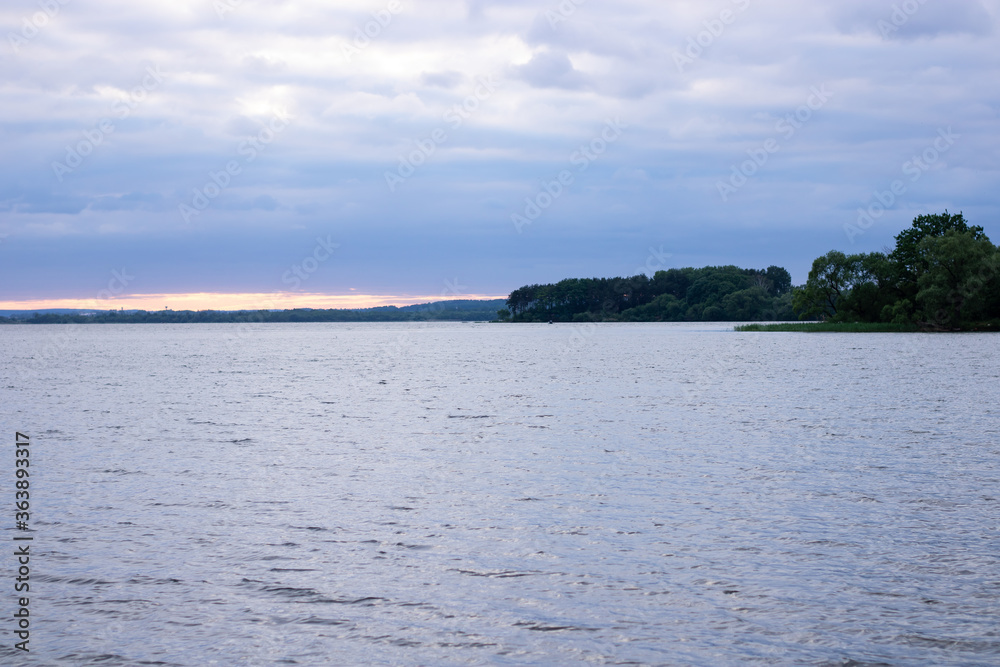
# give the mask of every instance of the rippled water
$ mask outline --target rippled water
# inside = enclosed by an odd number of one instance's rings
[[[738,334],[721,325],[284,324],[280,325],[0,326],[4,438],[21,429],[32,436],[33,551],[31,656],[12,651],[11,621],[4,622],[0,662],[29,665],[265,665],[880,664],[995,665],[1000,663],[1000,418],[1000,335]],[[2,608],[13,610],[12,584],[6,583]],[[10,489],[12,456],[8,456],[2,485]]]

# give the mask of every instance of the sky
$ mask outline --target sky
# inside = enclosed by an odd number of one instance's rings
[[[834,248],[850,253],[884,250],[917,214],[960,211],[1000,242],[1000,53],[997,36],[1000,0],[681,1],[603,0],[338,0],[4,0],[0,15],[0,308],[60,307],[133,308],[349,307],[458,298],[504,297],[519,286],[574,277],[627,276],[675,267],[735,264],[749,268],[786,267],[797,284],[804,282],[813,259]]]

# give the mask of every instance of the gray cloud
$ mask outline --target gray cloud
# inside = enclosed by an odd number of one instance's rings
[[[496,255],[467,266],[512,289],[530,272],[523,256],[590,274],[605,246],[624,257],[632,243],[640,255],[649,243],[669,245],[671,253],[719,263],[807,261],[844,241],[841,226],[947,126],[962,138],[912,184],[898,206],[860,241],[877,250],[922,207],[958,209],[1000,239],[996,123],[1000,96],[993,24],[1000,7],[998,0],[929,0],[882,40],[877,21],[892,21],[894,0],[785,3],[755,0],[720,29],[722,11],[739,7],[733,0],[606,3],[590,0],[553,27],[546,15],[558,2],[449,0],[409,3],[348,61],[342,50],[372,18],[370,9],[348,11],[322,3],[246,1],[220,20],[209,3],[194,0],[152,5],[94,1],[69,4],[16,53],[0,44],[4,104],[0,110],[0,131],[5,147],[0,165],[0,233],[57,244],[85,237],[98,246],[120,236],[190,239],[211,230],[213,242],[240,233],[253,263],[267,256],[276,234],[307,238],[323,230],[356,236],[364,249],[408,239],[396,262],[367,257],[382,268],[379,285],[448,268],[447,252],[496,247]],[[516,235],[509,217],[546,182],[568,168],[575,182],[523,235]],[[177,207],[234,159],[240,171],[191,225],[184,224]],[[727,203],[720,200],[716,185],[771,137],[781,147]],[[446,136],[393,194],[384,176],[439,130]],[[616,116],[629,128],[583,171],[572,160]],[[92,136],[104,118],[115,126],[61,182],[51,166]],[[811,88],[823,85],[834,95],[797,127],[778,125],[808,102]],[[277,113],[288,114],[288,127],[250,153],[246,145]],[[164,82],[138,101],[129,99],[148,67],[158,67]],[[0,9],[0,35],[20,29],[24,4]],[[0,285],[12,285],[7,255],[11,240],[0,247]],[[503,81],[488,95],[478,82],[491,75]],[[570,249],[564,239],[575,234],[593,244]],[[690,63],[679,69],[675,60],[695,43]],[[206,282],[219,277],[205,268]]]
[[[533,86],[543,88],[579,89],[587,85],[587,77],[581,72],[575,69],[567,55],[563,53],[542,52],[534,55],[527,64],[512,67],[517,77]]]
[[[449,70],[451,71],[431,72],[425,72],[421,73],[421,82],[423,86],[450,89],[454,88],[465,79],[464,75],[460,72]]]
[[[848,0],[832,6],[830,11],[836,25],[841,31],[854,33],[861,32],[875,33],[886,39],[912,39],[924,37],[930,38],[965,34],[983,36],[993,34],[994,19],[979,0],[949,0],[945,3],[938,0],[907,0],[903,2],[862,2],[855,0]]]
[[[132,211],[136,210],[157,211],[166,210],[168,203],[165,197],[158,193],[151,193],[133,192],[129,194],[101,196],[96,198],[88,205],[92,211]]]

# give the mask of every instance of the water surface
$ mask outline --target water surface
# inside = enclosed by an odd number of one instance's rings
[[[77,325],[0,327],[0,380],[5,438],[18,429],[32,435],[33,627],[30,658],[12,651],[7,623],[0,662],[30,665],[574,665],[881,664],[994,665],[1000,663],[1000,541],[997,534],[1000,377],[1000,337],[988,334],[740,334],[723,325],[499,325],[457,324]]]

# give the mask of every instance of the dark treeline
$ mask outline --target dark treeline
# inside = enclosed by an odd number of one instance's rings
[[[839,251],[832,251],[815,260],[805,285],[794,290],[794,308],[801,318],[816,318],[833,322],[877,322],[916,326],[927,329],[994,328],[1000,315],[1000,248],[992,244],[980,226],[969,226],[962,214],[952,215],[946,211],[942,214],[922,215],[915,218],[911,227],[895,236],[896,246],[890,251],[847,255]]]
[[[919,215],[910,226],[895,237],[895,247],[884,252],[849,254],[834,250],[815,260],[805,285],[792,288],[789,272],[775,265],[760,271],[730,266],[660,270],[651,278],[643,274],[625,278],[566,279],[554,284],[527,285],[512,292],[498,315],[501,320],[524,322],[551,321],[772,321],[807,319],[844,323],[883,323],[912,329],[1000,329],[1000,248],[992,244],[980,226],[970,226],[961,214]]]
[[[735,266],[659,270],[651,278],[644,274],[623,278],[566,279],[554,284],[524,286],[512,292],[507,300],[507,308],[498,312],[500,319],[523,322],[538,321],[746,321],[793,320],[791,275],[783,268],[772,265],[765,270],[743,269]]]
[[[192,311],[184,310],[142,311],[99,311],[92,314],[36,313],[26,318],[0,318],[0,323],[55,324],[70,323],[222,323],[245,322],[364,322],[427,321],[481,321],[494,319],[497,308],[504,304],[503,300],[456,300],[401,307],[390,306],[364,309],[309,309],[238,311]]]

